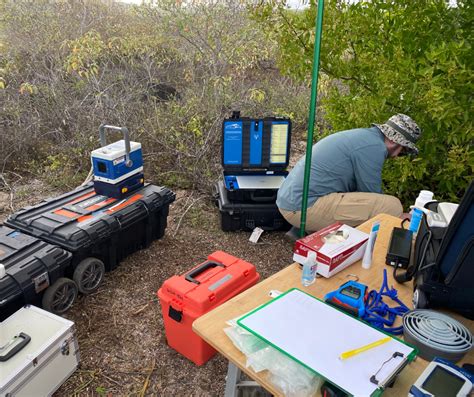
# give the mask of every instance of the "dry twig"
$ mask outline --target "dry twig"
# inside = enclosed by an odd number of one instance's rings
[[[149,384],[150,379],[153,372],[155,368],[155,358],[153,358],[152,365],[150,370],[145,381],[142,389],[140,393],[139,397],[144,397]]]
[[[193,201],[186,209],[181,216],[173,233],[173,237],[175,237],[177,234],[180,227],[182,221],[187,213],[193,206],[196,203],[204,197],[198,197],[197,199],[193,200]]]

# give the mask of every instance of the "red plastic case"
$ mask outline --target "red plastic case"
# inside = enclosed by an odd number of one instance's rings
[[[192,331],[192,324],[197,318],[257,283],[259,275],[256,271],[255,266],[250,263],[221,251],[217,251],[208,256],[208,260],[183,275],[171,277],[163,283],[157,294],[160,300],[168,345],[198,365],[202,365],[210,359],[217,351]]]

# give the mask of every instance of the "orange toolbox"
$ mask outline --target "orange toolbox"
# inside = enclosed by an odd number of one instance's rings
[[[192,324],[197,318],[257,283],[259,275],[256,271],[255,266],[250,263],[221,251],[217,251],[208,256],[208,260],[182,275],[172,277],[165,281],[157,294],[160,300],[168,345],[198,365],[205,364],[217,351],[192,331]]]

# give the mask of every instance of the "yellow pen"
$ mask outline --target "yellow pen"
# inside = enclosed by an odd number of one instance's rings
[[[358,348],[341,353],[340,357],[338,358],[342,359],[346,359],[358,354],[383,344],[391,340],[393,338],[389,337],[386,337],[379,340],[366,345]]]

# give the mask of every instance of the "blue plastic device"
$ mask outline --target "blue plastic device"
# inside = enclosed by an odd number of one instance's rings
[[[351,280],[342,285],[335,291],[326,294],[325,298],[325,302],[339,308],[348,313],[361,318],[365,313],[365,303],[367,299],[368,289],[366,285]]]

